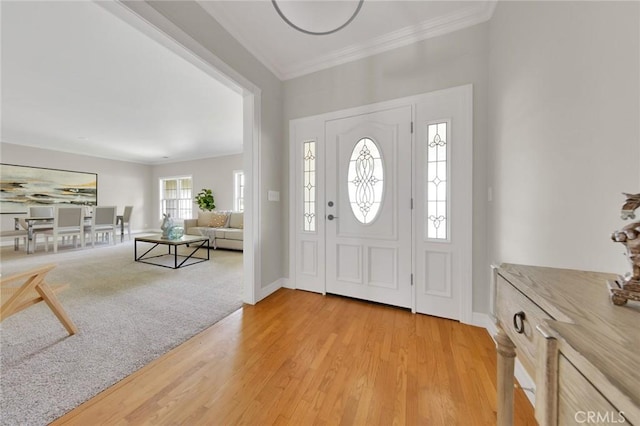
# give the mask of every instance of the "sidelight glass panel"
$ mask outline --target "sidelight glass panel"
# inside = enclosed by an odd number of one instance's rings
[[[383,162],[379,148],[373,140],[369,138],[362,138],[356,144],[352,152],[349,164],[347,180],[349,198],[352,211],[358,221],[364,224],[371,223],[376,217],[380,209],[382,201],[384,188],[384,171]]]
[[[316,232],[316,141],[312,140],[303,142],[303,231],[312,232]]]
[[[448,225],[449,209],[447,185],[447,155],[448,147],[447,140],[448,136],[447,131],[447,122],[443,122],[428,125],[427,133],[426,154],[426,208],[425,220],[426,238],[431,239],[445,240],[448,239]]]

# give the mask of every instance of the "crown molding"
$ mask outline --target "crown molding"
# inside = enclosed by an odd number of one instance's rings
[[[429,20],[388,33],[373,39],[365,43],[352,44],[344,48],[306,62],[286,64],[278,64],[257,49],[250,41],[243,37],[239,27],[227,13],[214,7],[215,2],[197,1],[204,9],[208,13],[246,49],[279,79],[283,81],[299,77],[325,69],[364,58],[411,44],[416,42],[446,34],[468,27],[488,21],[492,17],[498,0],[480,1],[475,2],[470,6],[453,13]]]
[[[487,21],[492,17],[498,0],[485,2],[478,2],[465,9],[411,26],[383,35],[363,44],[354,44],[321,57],[317,57],[310,61],[290,66],[283,72],[284,80],[287,80],[346,63],[361,59],[411,44],[420,41],[449,33]]]

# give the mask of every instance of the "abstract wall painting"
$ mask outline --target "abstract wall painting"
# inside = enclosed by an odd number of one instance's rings
[[[0,164],[0,213],[27,213],[29,206],[55,205],[60,204],[87,205],[97,205],[97,173],[90,173],[44,168],[5,164]]]

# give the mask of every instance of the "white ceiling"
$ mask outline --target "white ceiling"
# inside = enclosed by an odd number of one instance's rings
[[[278,15],[270,0],[246,1],[242,0],[228,1],[217,1],[200,0],[201,6],[279,78],[285,80],[354,60],[477,24],[489,20],[496,5],[496,0],[448,1],[417,0],[411,1],[389,0],[365,0],[359,14],[347,27],[333,34],[318,36],[304,34],[290,27]],[[278,1],[285,16],[300,26],[314,30],[327,30],[319,22],[329,21],[344,22],[357,7],[357,0],[304,0],[290,1]],[[336,18],[336,10],[343,15]]]
[[[190,63],[144,33],[117,17],[112,6],[105,8],[89,1],[1,1],[1,70],[2,142],[26,145],[148,164],[156,164],[239,153],[242,149],[242,100],[238,88],[215,79],[216,72]],[[200,0],[200,4],[256,57],[281,79],[285,80],[473,25],[489,19],[495,6],[494,0],[456,1],[390,1],[365,0],[360,13],[350,25],[335,34],[324,36],[306,35],[291,28],[278,16],[270,0],[246,1],[214,1]],[[344,9],[346,16],[355,8],[356,0],[297,0],[283,3],[281,7],[290,18],[311,26],[329,19],[339,22],[336,10]],[[312,16],[305,16],[305,8],[311,11]]]
[[[2,121],[1,137],[4,142],[150,164],[242,153],[242,96],[94,2],[2,2],[1,57]]]

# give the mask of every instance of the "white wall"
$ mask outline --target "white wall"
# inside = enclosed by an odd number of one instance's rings
[[[490,23],[490,177],[494,200],[490,207],[491,261],[510,262],[622,273],[631,270],[622,255],[623,247],[610,241],[610,233],[628,223],[620,219],[619,211],[623,201],[621,191],[640,193],[640,32],[640,4],[636,2],[500,2]]]
[[[486,255],[486,213],[487,207],[486,194],[487,118],[486,107],[488,100],[488,24],[484,23],[456,32],[420,42],[356,61],[287,81],[284,85],[284,119],[288,130],[288,120],[427,92],[472,83],[474,92],[473,173],[473,237],[474,259],[473,271],[474,289],[474,311],[486,312],[488,308],[489,278],[487,274],[488,262]],[[288,182],[289,176],[285,174],[283,185]]]
[[[234,155],[157,165],[152,167],[152,193],[154,205],[157,207],[152,216],[155,221],[154,227],[158,227],[161,220],[159,209],[159,182],[160,178],[179,176],[192,176],[194,196],[203,188],[212,189],[217,210],[233,210],[234,192],[234,170],[243,170],[243,154]],[[193,207],[193,217],[197,217],[198,207],[194,202]]]
[[[131,225],[132,230],[143,230],[149,221],[149,216],[153,202],[151,195],[151,167],[135,163],[105,159],[6,143],[1,143],[0,147],[3,163],[39,167],[98,173],[98,204],[103,205],[117,205],[119,213],[123,211],[125,205],[135,206],[132,212]],[[4,214],[1,218],[1,229],[13,229],[14,224],[13,219],[14,215]]]

